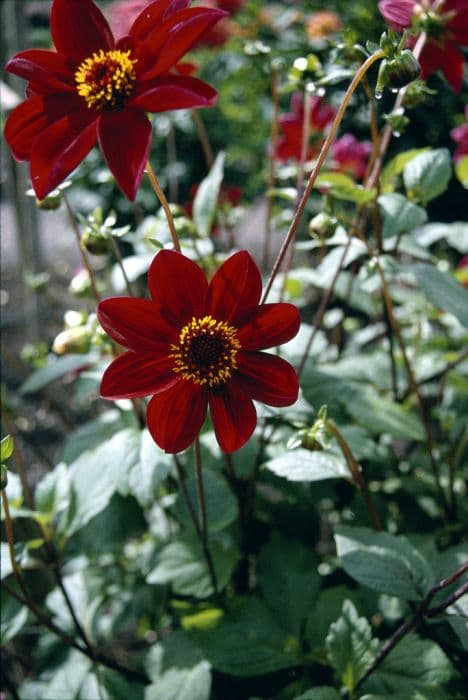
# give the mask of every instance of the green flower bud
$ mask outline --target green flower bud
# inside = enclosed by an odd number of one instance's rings
[[[110,248],[110,242],[108,236],[105,235],[99,230],[89,228],[84,231],[81,241],[81,245],[90,253],[94,255],[103,255],[109,252]]]
[[[91,344],[91,337],[89,329],[85,326],[80,326],[67,329],[58,334],[53,343],[52,349],[56,354],[61,355],[72,353],[83,354],[89,352]]]
[[[312,218],[309,224],[309,234],[314,238],[318,238],[321,240],[332,236],[336,229],[338,222],[336,218],[324,212],[321,212]]]

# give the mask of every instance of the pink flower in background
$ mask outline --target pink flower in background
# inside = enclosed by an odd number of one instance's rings
[[[134,21],[138,16],[153,0],[118,0],[109,5],[105,10],[105,14],[115,37],[118,38],[128,35],[131,27]]]
[[[466,123],[460,125],[451,130],[450,135],[453,140],[457,143],[457,147],[453,155],[453,159],[456,164],[463,156],[468,156],[468,104],[465,107],[465,113]]]
[[[459,47],[468,45],[468,0],[447,0],[440,2],[433,0],[381,0],[378,5],[380,11],[386,20],[389,26],[399,31],[412,27],[419,32],[426,32],[428,37],[419,59],[422,79],[426,79],[436,71],[440,70],[456,92],[460,92],[463,77],[464,57]],[[416,40],[412,36],[409,41],[410,47],[414,46]]]
[[[351,134],[345,134],[334,142],[331,149],[332,158],[335,163],[335,169],[341,172],[351,175],[357,179],[362,179],[366,171],[368,159],[372,149],[372,145],[369,141],[360,142]]]
[[[277,144],[275,155],[278,160],[285,161],[289,159],[300,160],[301,156],[303,131],[304,113],[303,97],[301,93],[293,93],[291,100],[291,112],[279,116],[279,125],[282,132]],[[323,142],[325,129],[333,120],[335,116],[335,109],[330,105],[326,104],[322,97],[312,96],[311,103],[309,145],[306,158],[310,159],[318,153]]]

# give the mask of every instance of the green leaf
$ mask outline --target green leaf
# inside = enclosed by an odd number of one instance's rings
[[[343,459],[326,450],[313,452],[300,448],[286,453],[278,457],[264,463],[264,466],[278,476],[283,477],[291,481],[320,481],[328,479],[343,478],[350,478],[349,471]]]
[[[194,639],[214,668],[223,673],[238,677],[247,677],[270,673],[295,666],[299,663],[299,643],[286,636],[266,607],[257,599],[252,597],[239,608],[221,620],[217,627],[206,632],[197,631],[192,633]]]
[[[451,313],[459,320],[461,324],[468,327],[468,291],[461,285],[449,274],[440,270],[433,265],[425,264],[417,264],[411,268],[416,277],[421,288],[428,300],[437,308]]]
[[[0,447],[0,462],[3,463],[12,455],[14,446],[13,438],[9,435],[7,435],[1,440]]]
[[[355,385],[350,395],[345,398],[345,407],[348,413],[360,424],[376,436],[386,433],[396,438],[420,441],[425,439],[424,428],[418,416],[403,405],[391,401],[375,391],[371,386],[364,387]]]
[[[321,584],[321,580],[317,572],[318,560],[311,551],[296,541],[286,540],[275,532],[270,541],[262,550],[259,557],[257,567],[257,578],[262,591],[264,600],[285,631],[298,636],[304,619],[311,608]]]
[[[468,189],[468,156],[466,155],[460,158],[455,165],[455,173],[457,178],[465,189]]]
[[[135,464],[138,457],[139,443],[139,431],[132,429],[127,429],[118,433],[108,441],[95,449],[86,452],[79,457],[69,468],[71,483],[71,501],[69,511],[67,532],[69,536],[85,525],[95,516],[106,508],[112,496],[119,488],[123,480],[127,479],[129,468]]]
[[[166,479],[173,467],[173,460],[172,455],[167,454],[155,443],[148,430],[146,429],[139,433],[139,450],[135,464],[129,469],[128,476],[128,492],[135,496],[139,503],[144,507],[150,506],[154,501],[156,492],[161,483]]]
[[[102,443],[110,439],[114,434],[128,426],[125,420],[125,413],[116,409],[112,409],[104,413],[81,425],[68,436],[65,442],[61,458],[65,463],[69,464],[76,460],[84,451],[96,448]]]
[[[366,687],[376,693],[380,693],[387,697],[389,692],[408,693],[414,692],[419,689],[424,692],[433,689],[449,680],[453,673],[451,663],[437,644],[428,640],[422,640],[414,635],[408,635],[399,642],[370,677],[366,682]],[[444,697],[444,694],[435,697]],[[439,693],[443,693],[441,688]]]
[[[171,584],[174,592],[183,595],[192,595],[198,598],[203,598],[213,594],[213,588],[205,560],[199,543],[187,539],[173,540],[159,552],[156,566],[148,575],[146,579],[149,584]],[[227,583],[237,562],[239,554],[229,537],[226,536],[209,542],[209,548],[217,577],[219,587],[223,588]]]
[[[8,543],[4,542],[0,543],[1,564],[0,571],[1,579],[5,578],[10,575],[13,571],[10,556]]]
[[[60,463],[55,469],[44,476],[38,484],[36,488],[34,498],[36,508],[40,513],[52,516],[68,507],[70,498],[70,476],[65,463]]]
[[[43,388],[52,382],[71,372],[74,372],[86,366],[88,366],[96,361],[96,355],[92,354],[69,354],[50,361],[46,366],[39,369],[32,373],[21,386],[19,390],[19,394],[24,394],[33,393]]]
[[[238,514],[237,500],[223,477],[219,474],[205,468],[203,475],[203,484],[206,504],[208,532],[213,533],[223,529],[237,518]],[[186,484],[189,497],[196,513],[198,509],[197,489],[195,475],[191,474],[187,480]],[[176,514],[189,528],[193,528],[191,517],[183,498],[179,498],[176,509]]]
[[[223,174],[225,154],[222,151],[217,157],[207,177],[201,183],[194,198],[193,207],[193,218],[198,234],[202,237],[209,237],[217,208],[221,185],[223,178]]]
[[[428,563],[417,549],[413,548],[405,537],[392,535],[360,527],[340,526],[335,529],[335,539],[338,555],[345,571],[358,582],[374,590],[407,600],[417,601],[422,599],[434,582],[432,573]]]
[[[446,190],[452,174],[451,160],[450,153],[447,148],[439,148],[426,151],[418,155],[406,164],[403,170],[403,179],[406,190],[409,199],[419,201],[425,204],[441,194]]]
[[[468,650],[468,594],[466,594],[460,598],[453,604],[447,608],[445,612],[447,616],[448,621],[452,628],[459,638],[462,645],[465,650]]]
[[[412,237],[419,246],[428,247],[443,238],[447,241],[447,243],[461,254],[468,253],[468,223],[460,221],[449,223],[445,223],[439,222],[429,223],[421,227],[416,231],[412,233]]]
[[[341,682],[348,690],[352,694],[356,685],[373,663],[378,647],[378,641],[372,639],[372,632],[371,627],[366,618],[359,617],[356,609],[350,600],[345,600],[340,618],[331,625],[326,640],[326,646],[328,658]]]
[[[209,700],[211,691],[211,677],[210,666],[207,661],[202,661],[191,669],[181,669],[177,668],[171,669],[161,674],[156,683],[149,686],[145,689],[145,700]]]
[[[401,194],[397,193],[387,193],[379,196],[377,200],[381,210],[384,222],[383,231],[383,237],[388,238],[409,231],[423,224],[427,221],[427,213],[423,208],[411,202]]]
[[[4,591],[2,591],[1,637],[1,642],[2,646],[15,637],[19,633],[26,623],[28,618],[28,608],[19,603]]]
[[[68,700],[77,700],[80,696],[80,691],[91,669],[92,663],[87,657],[77,651],[73,650],[69,653],[66,662],[57,669],[55,669],[51,680],[45,688],[43,698],[61,698]]]
[[[395,693],[382,695],[368,694],[361,696],[359,700],[453,700],[453,695],[448,695],[440,688],[425,688],[423,689],[411,690],[401,693]]]
[[[430,149],[426,148],[412,149],[400,153],[388,162],[382,172],[381,179],[381,188],[383,192],[393,191],[396,180],[403,170],[407,163],[408,163],[418,155]]]
[[[376,195],[376,189],[368,190],[361,185],[357,184],[351,177],[345,174],[336,172],[324,172],[317,177],[315,185],[318,188],[325,188],[329,194],[338,199],[346,201],[351,201],[357,204],[363,204],[375,199]]]
[[[334,688],[326,686],[322,686],[307,691],[299,696],[295,696],[294,700],[341,700],[341,696],[338,691]]]

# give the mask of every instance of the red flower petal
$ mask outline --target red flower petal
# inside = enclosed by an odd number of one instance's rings
[[[232,380],[217,391],[210,392],[209,397],[210,410],[217,440],[223,452],[230,453],[239,449],[248,441],[256,427],[257,417],[255,408],[252,401],[246,393]]]
[[[20,53],[13,57],[6,65],[5,70],[35,84],[45,92],[76,92],[76,87],[73,72],[69,65],[68,59],[64,56],[51,51],[38,49],[32,49]]]
[[[191,445],[198,435],[206,416],[207,404],[206,392],[198,385],[190,381],[181,380],[167,390],[154,396],[149,403],[147,411],[147,422],[148,428],[153,438],[158,445],[167,452],[174,454],[182,451]]]
[[[429,41],[424,48],[420,58],[421,72],[421,78],[425,79],[440,69],[455,92],[460,92],[463,78],[464,64],[464,58],[463,54],[455,45],[447,44],[441,47]]]
[[[11,112],[5,127],[5,137],[12,151],[14,157],[18,160],[30,160],[32,148],[36,137],[44,132],[46,128],[66,115],[83,109],[82,100],[77,95],[76,99],[67,95],[57,96],[34,96],[19,105]]]
[[[217,96],[217,91],[204,82],[195,78],[183,76],[171,76],[156,79],[147,83],[143,82],[128,103],[149,112],[160,112],[168,110],[185,109],[211,106],[215,104]]]
[[[43,199],[49,192],[55,188],[71,173],[86,156],[96,142],[95,112],[84,110],[64,117],[55,122],[37,137],[32,148],[30,169],[32,186],[38,198]]]
[[[390,27],[394,28],[398,31],[402,31],[411,25],[412,16],[416,2],[415,0],[381,0],[378,4],[378,8]]]
[[[129,34],[135,38],[144,41],[148,36],[160,23],[168,18],[177,11],[185,8],[190,4],[191,0],[158,0],[147,7],[138,15],[131,28]]]
[[[272,354],[256,352],[249,353],[241,351],[238,355],[238,373],[235,380],[238,385],[253,399],[272,406],[289,406],[297,400],[299,387],[297,375],[292,366],[285,360]]]
[[[77,64],[101,49],[110,51],[114,46],[114,39],[110,28],[104,16],[98,7],[90,0],[54,0],[51,12],[50,23],[52,38],[57,51],[73,59]]]
[[[147,299],[127,297],[116,297],[103,300],[98,306],[97,315],[100,323],[107,333],[119,344],[131,350],[158,353],[169,353],[170,343],[176,342],[178,335],[163,317],[158,306]]]
[[[300,318],[297,308],[291,304],[285,303],[272,303],[259,306],[243,321],[243,325],[239,328],[238,334],[241,345],[244,350],[260,350],[272,347],[288,341],[296,335],[300,326]]]
[[[205,314],[205,299],[208,286],[205,275],[199,266],[178,252],[167,250],[162,250],[155,257],[148,272],[148,283],[151,295],[154,301],[158,303],[166,317],[177,329],[181,329],[193,316],[200,317]]]
[[[165,73],[178,62],[180,58],[186,54],[198,40],[204,34],[222,18],[227,14],[221,10],[199,7],[186,9],[176,13],[166,22],[149,34],[144,42],[153,49],[153,46],[163,46],[155,65],[144,77],[148,79]],[[160,44],[163,36],[164,43]]]
[[[105,159],[119,186],[130,200],[134,200],[143,175],[148,156],[151,143],[151,125],[144,112],[136,108],[128,107],[119,112],[102,111],[98,123],[98,138]]]
[[[219,320],[231,321],[235,325],[237,320],[255,308],[259,304],[262,288],[262,283],[260,273],[253,259],[247,251],[240,251],[229,258],[224,262],[214,276],[209,287],[207,301],[207,312]]]
[[[102,398],[109,399],[136,398],[158,393],[166,390],[181,380],[172,370],[173,362],[167,356],[155,357],[154,353],[128,351],[116,358],[105,371],[101,382],[100,393]]]

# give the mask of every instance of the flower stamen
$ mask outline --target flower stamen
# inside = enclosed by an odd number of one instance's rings
[[[113,50],[104,52],[103,49],[82,61],[75,74],[75,78],[78,94],[85,99],[88,107],[100,110],[106,107],[114,109],[120,108],[125,100],[133,91],[136,75],[134,66],[137,61],[130,58],[130,50],[126,51]]]
[[[172,344],[170,357],[174,359],[173,371],[181,374],[184,379],[193,381],[194,383],[211,387],[224,383],[231,378],[233,372],[237,367],[236,355],[241,347],[238,337],[236,328],[223,321],[218,321],[209,315],[201,318],[194,318],[181,329],[178,344]]]

